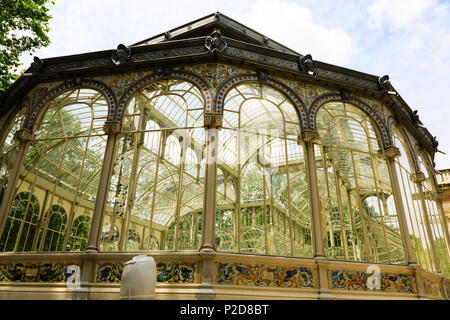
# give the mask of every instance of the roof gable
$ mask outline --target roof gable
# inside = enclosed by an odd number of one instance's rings
[[[268,48],[285,53],[297,55],[302,55],[291,49],[290,49],[258,32],[234,20],[219,12],[212,14],[170,30],[164,33],[159,34],[155,36],[141,41],[130,46],[133,47],[155,44],[167,41],[180,40],[198,37],[208,36],[216,29],[220,29],[222,35],[226,37],[245,42]]]

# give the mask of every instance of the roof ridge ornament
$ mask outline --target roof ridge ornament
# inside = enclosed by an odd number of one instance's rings
[[[308,54],[304,56],[299,58],[298,61],[299,70],[310,75],[315,76],[317,75],[317,72],[318,68],[316,63],[314,62],[312,57],[311,54]]]
[[[378,78],[377,83],[378,81],[379,88],[383,91],[388,93],[389,94],[396,95],[396,91],[395,90],[390,82],[388,74]]]
[[[258,76],[258,80],[262,82],[267,82],[268,78],[268,73],[265,71],[258,71],[257,76]]]
[[[131,48],[128,47],[123,44],[118,44],[117,49],[113,50],[111,56],[111,60],[116,67],[120,65],[125,63],[129,58],[131,55]]]
[[[411,119],[413,123],[417,125],[423,123],[420,120],[418,113],[418,110],[414,110],[411,114]]]
[[[208,51],[209,52],[214,54],[215,55],[220,54],[225,50],[227,46],[227,42],[223,39],[221,34],[220,29],[214,29],[210,36],[208,36],[205,40],[205,46]]]
[[[34,74],[39,74],[41,71],[43,67],[44,63],[39,57],[35,56],[33,60],[35,61],[31,63],[30,71]]]

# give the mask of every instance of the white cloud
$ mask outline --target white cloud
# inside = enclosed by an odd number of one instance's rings
[[[246,25],[260,32],[274,40],[302,54],[312,54],[314,59],[330,63],[344,65],[349,65],[351,58],[357,51],[355,45],[351,37],[345,30],[338,28],[327,28],[316,23],[310,10],[293,2],[278,0],[257,0],[253,5],[248,13],[243,17],[242,22]]]
[[[383,24],[388,24],[395,28],[404,27],[412,22],[426,9],[433,5],[433,0],[407,0],[409,1],[401,0],[375,0],[371,6],[368,9],[369,18],[367,24],[369,28],[376,29],[381,28]]]

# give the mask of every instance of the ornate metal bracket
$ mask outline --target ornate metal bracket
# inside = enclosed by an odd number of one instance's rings
[[[118,49],[113,50],[111,56],[111,60],[115,66],[118,66],[124,63],[128,60],[131,55],[131,49],[122,44],[119,44],[117,48]]]
[[[384,151],[384,155],[388,158],[389,158],[393,159],[401,156],[401,154],[400,149],[394,146],[387,146]]]
[[[42,69],[44,64],[42,60],[36,56],[35,56],[33,60],[35,61],[31,63],[31,69],[30,69],[33,74],[38,74],[40,73]]]
[[[300,141],[307,142],[316,143],[320,140],[320,136],[318,132],[318,131],[310,129],[304,129],[301,134],[298,138]]]
[[[220,31],[214,31],[210,36],[205,39],[205,46],[208,51],[209,52],[215,54],[219,54],[223,52],[226,49],[227,45],[226,41],[222,38]]]
[[[437,151],[437,149],[439,145],[439,143],[436,136],[435,135],[432,139],[432,144],[435,151]]]
[[[258,80],[262,82],[266,82],[268,79],[268,73],[264,71],[258,71]]]
[[[16,132],[14,136],[15,139],[20,142],[26,142],[31,141],[34,137],[33,138],[33,133],[28,129],[21,129],[17,131]]]
[[[415,172],[417,173],[412,173],[410,177],[411,181],[415,183],[420,183],[426,180],[425,175],[423,172]]]
[[[343,100],[349,100],[350,98],[350,92],[348,90],[344,89],[340,89],[340,95]]]
[[[414,124],[418,124],[421,123],[420,118],[419,120],[418,110],[414,110],[411,114],[411,119]]]
[[[121,132],[121,123],[118,121],[106,121],[103,127],[103,131],[107,134],[116,134]]]
[[[211,128],[218,128],[222,126],[222,120],[223,118],[221,114],[217,113],[205,113],[204,116],[204,125]]]
[[[162,71],[162,75],[165,76],[170,76],[173,72],[173,66],[169,65],[168,66],[164,66]]]
[[[388,92],[393,92],[394,90],[393,86],[392,85],[389,80],[389,76],[388,75],[384,75],[384,76],[378,78],[378,82],[377,80],[380,89],[383,91]]]
[[[316,76],[318,68],[316,64],[313,60],[311,55],[309,54],[299,58],[298,61],[299,70],[302,72],[315,76]]]

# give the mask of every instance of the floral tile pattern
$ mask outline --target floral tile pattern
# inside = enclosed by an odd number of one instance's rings
[[[160,262],[156,264],[157,270],[157,281],[161,283],[195,283],[197,278],[198,268],[197,264],[185,264]],[[120,283],[122,274],[124,267],[124,263],[104,263],[97,266],[97,282],[110,283]]]
[[[339,289],[363,291],[371,291],[367,285],[368,279],[371,275],[364,272],[356,271],[334,270],[330,271],[331,285],[331,289]],[[381,289],[377,289],[386,292],[411,293],[417,293],[415,282],[412,275],[385,273],[380,273],[380,279]]]
[[[300,267],[275,267],[263,265],[255,265],[232,263],[217,263],[217,272],[215,281],[217,284],[250,286],[269,287],[282,287],[305,288],[314,288],[314,282],[312,270],[308,268]]]
[[[429,280],[431,279],[425,279],[427,280],[422,280],[422,282],[425,294],[433,296],[441,297],[441,293],[439,283],[435,281]]]
[[[71,273],[66,272],[68,267],[74,264],[60,263],[45,263],[41,264],[35,263],[10,263],[8,264],[0,264],[0,282],[53,282],[51,283],[60,282],[66,282]]]

